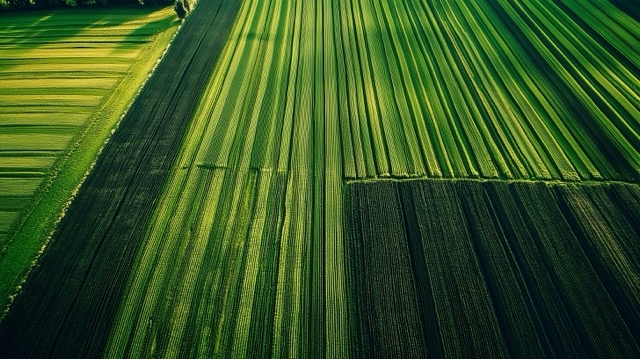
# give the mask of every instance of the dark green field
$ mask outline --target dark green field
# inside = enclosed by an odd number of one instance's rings
[[[627,184],[549,184],[541,182],[515,182],[460,180],[415,180],[403,182],[376,182],[347,185],[347,210],[349,285],[355,298],[352,309],[357,333],[354,350],[366,357],[425,357],[633,357],[637,355],[640,324],[638,276],[640,226],[637,221],[640,199],[640,187]]]

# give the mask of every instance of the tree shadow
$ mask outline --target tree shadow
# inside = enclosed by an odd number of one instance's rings
[[[86,33],[88,38],[95,36],[91,34],[91,30],[105,30],[105,32],[130,23],[134,24],[144,22],[149,15],[164,7],[154,6],[140,6],[123,5],[106,8],[75,8],[50,10],[32,10],[0,13],[0,54],[5,50],[17,50],[6,56],[0,56],[0,72],[12,67],[12,62],[16,63],[28,56],[31,51],[47,48],[53,45],[67,43],[73,48],[74,38]],[[107,33],[97,36],[95,41],[88,39],[78,39],[82,43],[93,44],[113,36],[114,50],[129,46],[134,43],[144,42],[178,21],[176,17],[163,17],[144,23],[122,37]],[[19,52],[23,49],[24,53]]]

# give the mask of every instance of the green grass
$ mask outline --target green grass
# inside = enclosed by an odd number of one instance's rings
[[[79,9],[0,14],[0,150],[0,198],[6,199],[0,207],[0,270],[3,274],[0,284],[0,305],[5,306],[9,297],[23,279],[75,189],[94,160],[96,155],[166,46],[178,24],[170,8],[152,9],[129,7],[116,7],[102,10],[85,10]]]

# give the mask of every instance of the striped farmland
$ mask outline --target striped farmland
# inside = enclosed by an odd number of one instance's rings
[[[346,266],[355,255],[346,255],[342,219],[342,188],[371,178],[418,176],[471,176],[563,180],[618,178],[618,173],[593,170],[591,174],[560,175],[558,162],[573,163],[572,139],[559,141],[559,134],[573,132],[548,128],[550,119],[537,115],[539,123],[512,142],[512,157],[526,171],[501,173],[488,149],[485,166],[493,174],[464,172],[477,164],[472,154],[457,167],[463,172],[431,173],[418,168],[442,168],[442,163],[453,163],[446,150],[473,153],[472,147],[444,145],[441,150],[430,148],[426,137],[429,125],[445,126],[442,115],[415,117],[413,113],[426,97],[406,93],[414,102],[401,111],[397,85],[409,92],[412,86],[423,86],[410,77],[395,77],[384,69],[406,69],[406,74],[416,73],[401,57],[408,54],[387,46],[403,41],[376,39],[365,33],[359,41],[353,22],[389,8],[394,2],[381,2],[379,10],[365,3],[318,1],[313,4],[296,1],[267,3],[246,1],[241,11],[227,48],[206,91],[162,200],[145,240],[145,257],[138,258],[110,342],[110,355],[168,355],[172,339],[177,351],[188,356],[338,356],[362,352],[348,345],[359,322],[346,314],[354,312]],[[529,119],[511,112],[494,123],[505,134],[531,125]],[[357,156],[354,139],[380,141],[380,152],[371,147]],[[525,144],[520,139],[534,137],[534,131],[543,131],[553,149],[546,150],[540,142]],[[531,96],[537,92],[543,101],[542,89],[520,94],[519,101],[536,113]],[[504,331],[496,330],[485,348],[504,345]],[[494,91],[475,87],[487,104],[512,99],[487,97]],[[469,112],[468,126],[480,126],[481,112]],[[503,139],[484,127],[487,132],[478,135],[478,141]],[[196,210],[191,204],[207,196],[206,209]],[[474,106],[480,111],[479,102],[461,102],[451,107]],[[272,199],[260,191],[275,187],[279,188]],[[550,114],[562,127],[562,116],[549,107]],[[416,318],[414,312],[406,312],[403,325]],[[531,172],[533,158],[540,163],[540,172]],[[399,293],[395,305],[401,305],[408,295]],[[190,288],[202,288],[204,295],[190,294]],[[365,46],[347,56],[349,46]],[[348,168],[369,168],[373,172],[354,172]],[[457,129],[442,130],[461,135],[462,121]],[[518,323],[513,326],[523,334],[528,329]],[[455,357],[466,353],[453,351],[441,353]],[[504,102],[503,108],[513,108],[518,102]],[[380,18],[377,27],[394,22]],[[268,184],[275,175],[283,184]],[[591,155],[605,157],[595,146]],[[169,294],[177,285],[182,295]],[[266,310],[271,310],[273,318],[265,321]],[[220,303],[215,313],[208,303]],[[270,207],[254,212],[259,203]],[[349,82],[360,75],[362,84]],[[359,53],[364,62],[358,63],[354,54]],[[381,213],[381,208],[372,206],[372,213]],[[496,155],[505,147],[493,146]],[[439,94],[456,94],[443,88]],[[529,353],[541,354],[535,345]],[[404,282],[388,278],[392,285]],[[507,355],[506,350],[488,354]],[[405,120],[417,122],[408,128]],[[402,216],[393,221],[402,226]],[[425,345],[416,337],[415,346]],[[449,79],[440,86],[452,86]],[[377,107],[358,108],[359,104]],[[176,275],[174,268],[184,268]],[[368,50],[376,56],[362,54]],[[471,76],[467,71],[458,76]]]
[[[461,180],[411,180],[399,182],[388,181],[350,184],[346,189],[348,260],[351,264],[348,279],[355,299],[352,312],[359,325],[353,351],[364,357],[389,357],[401,352],[404,357],[615,357],[637,357],[639,334],[637,246],[638,230],[636,214],[640,187],[627,184],[549,184],[542,182],[516,182]]]
[[[227,41],[208,79],[201,72],[185,74],[183,81],[208,81],[194,102],[189,118],[174,113],[152,128],[172,139],[146,140],[155,147],[148,151],[127,141],[128,136],[142,136],[147,127],[132,126],[114,135],[133,154],[122,161],[137,164],[124,180],[108,171],[119,162],[103,156],[94,171],[112,176],[100,186],[99,177],[79,194],[57,242],[75,243],[69,233],[92,240],[78,250],[93,261],[72,268],[68,287],[78,298],[62,305],[68,315],[56,333],[65,340],[52,339],[46,330],[29,329],[35,303],[56,307],[56,302],[38,293],[46,278],[55,277],[54,254],[41,267],[0,326],[0,347],[69,356],[80,342],[85,353],[111,357],[521,357],[635,357],[640,353],[637,248],[640,157],[638,153],[639,86],[636,19],[611,3],[559,1],[281,0],[201,1],[188,21],[202,21],[239,6]],[[62,233],[83,220],[95,220],[96,228]],[[96,192],[112,212],[90,204]],[[118,266],[113,274],[104,275],[111,263],[110,252]],[[52,243],[49,254],[65,251],[61,244]],[[90,322],[96,333],[78,330]],[[210,44],[203,34],[199,46]],[[45,343],[33,350],[29,342]]]
[[[41,11],[12,14],[0,13],[0,273],[0,305],[4,311],[9,296],[24,278],[29,267],[49,235],[74,190],[94,161],[97,153],[161,55],[178,26],[169,9],[140,9],[119,7],[108,13],[79,9],[50,12]]]
[[[610,4],[594,1],[598,5],[560,6],[551,1],[537,2],[486,1],[469,3],[446,1],[380,1],[370,2],[346,1],[342,11],[336,13],[346,30],[341,38],[346,73],[341,81],[350,102],[342,136],[346,178],[411,177],[462,177],[559,179],[563,180],[602,179],[637,180],[640,167],[638,122],[640,118],[640,83],[637,52],[630,49],[638,42],[639,25]],[[615,18],[611,21],[594,22],[589,12]],[[584,21],[591,21],[606,37],[596,36]]]

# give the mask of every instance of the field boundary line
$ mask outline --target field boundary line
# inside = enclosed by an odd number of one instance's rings
[[[542,183],[550,185],[593,185],[616,184],[631,185],[640,186],[640,183],[631,181],[602,179],[603,180],[581,180],[571,181],[555,179],[505,179],[485,178],[451,177],[444,178],[438,177],[415,176],[417,177],[385,177],[354,179],[343,179],[344,185],[390,182],[402,182],[425,181],[459,182],[463,181],[485,183],[531,183],[533,184]]]

